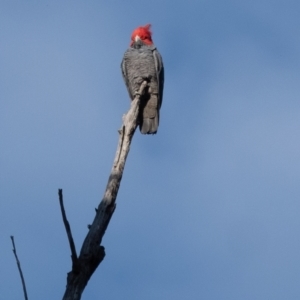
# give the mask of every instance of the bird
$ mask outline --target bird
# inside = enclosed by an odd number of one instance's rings
[[[162,58],[152,40],[151,24],[146,24],[148,25],[138,27],[132,32],[130,45],[124,54],[121,65],[122,75],[130,97],[132,101],[138,93],[141,85],[145,80],[148,83],[143,94],[140,99],[140,103],[138,119],[138,125],[142,134],[156,134],[158,130],[161,104],[162,104],[164,83],[164,68]]]

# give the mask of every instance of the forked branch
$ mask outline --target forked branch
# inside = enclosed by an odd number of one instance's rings
[[[83,243],[75,268],[73,263],[72,271],[68,273],[66,290],[64,295],[63,300],[80,300],[82,293],[90,278],[105,256],[104,247],[100,244],[116,207],[116,199],[123,173],[127,156],[129,152],[132,139],[138,124],[138,118],[140,103],[140,98],[148,84],[145,80],[141,86],[139,91],[136,95],[127,114],[123,116],[123,124],[119,132],[119,141],[112,169],[111,171],[103,198],[96,210],[96,215],[92,223],[89,227],[89,231]]]

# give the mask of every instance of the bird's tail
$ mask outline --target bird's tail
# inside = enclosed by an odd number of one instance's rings
[[[145,118],[141,121],[139,125],[141,133],[144,134],[156,134],[157,132],[158,127],[159,123],[159,118],[158,113],[159,115],[158,111],[156,115],[154,118]]]
[[[157,96],[156,94],[151,94],[150,99],[143,104],[141,106],[139,126],[140,130],[142,134],[156,134],[159,124],[159,112]]]

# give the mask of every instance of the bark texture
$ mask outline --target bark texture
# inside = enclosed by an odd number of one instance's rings
[[[94,272],[105,256],[105,250],[101,243],[104,234],[116,207],[116,199],[123,173],[127,156],[129,152],[131,141],[138,124],[138,118],[140,103],[140,99],[147,85],[145,80],[141,85],[139,91],[131,103],[131,107],[127,114],[123,116],[123,124],[119,132],[119,140],[115,158],[103,198],[96,210],[96,215],[92,223],[89,227],[89,231],[84,241],[78,258],[75,258],[76,251],[71,247],[72,257],[72,270],[68,273],[66,290],[62,300],[79,300],[89,280]]]

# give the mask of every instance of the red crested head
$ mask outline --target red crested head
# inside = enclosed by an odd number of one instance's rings
[[[147,24],[147,25],[136,28],[133,32],[131,36],[131,41],[130,45],[133,45],[133,43],[138,41],[140,39],[143,43],[147,45],[151,45],[153,44],[151,34],[152,36],[152,32],[150,30],[151,24]]]

